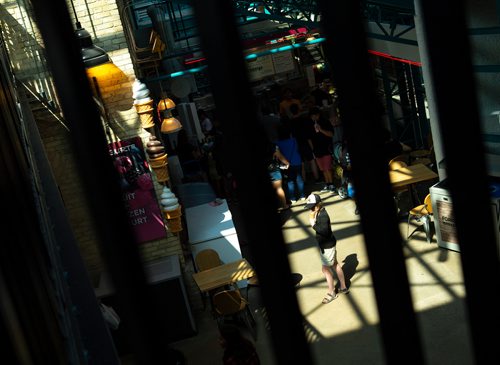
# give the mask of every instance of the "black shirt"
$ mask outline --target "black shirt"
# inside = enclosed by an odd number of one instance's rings
[[[331,248],[336,246],[336,239],[332,231],[331,226],[330,218],[325,208],[321,208],[317,215],[315,224],[311,227],[315,230],[316,234],[316,238],[321,250]]]
[[[332,137],[327,136],[321,132],[316,132],[314,129],[314,123],[311,119],[311,126],[313,131],[311,135],[311,140],[313,144],[313,152],[316,157],[320,157],[331,154],[332,146]],[[329,121],[321,117],[317,122],[322,129],[333,132],[333,127]]]

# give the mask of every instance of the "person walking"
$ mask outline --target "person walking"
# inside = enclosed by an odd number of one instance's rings
[[[290,208],[290,205],[288,204],[286,194],[283,188],[283,178],[282,174],[281,169],[285,170],[289,168],[290,164],[286,158],[281,152],[278,146],[270,141],[267,141],[267,149],[266,153],[268,157],[268,172],[273,188],[275,189],[279,205],[278,211],[280,212],[286,210]]]
[[[328,213],[323,206],[321,198],[318,194],[310,194],[306,201],[305,208],[310,210],[309,220],[312,227],[316,234],[316,238],[320,252],[322,267],[322,272],[326,279],[328,287],[328,291],[322,301],[323,305],[329,303],[339,296],[335,289],[333,273],[335,271],[340,287],[338,293],[349,294],[349,290],[346,286],[344,273],[342,267],[338,264],[336,246],[337,241],[335,236],[332,231],[330,218]]]
[[[306,196],[304,190],[304,182],[302,178],[302,160],[298,148],[298,144],[296,140],[292,135],[290,130],[286,125],[282,125],[278,131],[278,138],[276,144],[281,152],[289,162],[290,166],[286,171],[286,178],[287,196],[293,204],[299,200],[305,200]]]

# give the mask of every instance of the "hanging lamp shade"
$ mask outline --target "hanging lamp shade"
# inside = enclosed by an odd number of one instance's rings
[[[161,125],[161,133],[170,134],[170,133],[174,133],[182,129],[182,124],[176,118],[172,117],[167,117],[169,118],[164,118]]]
[[[101,48],[93,44],[93,42],[89,32],[80,26],[76,29],[75,33],[78,39],[81,50],[82,59],[86,68],[95,67],[106,63],[111,62],[111,60],[107,53]]]
[[[157,109],[159,111],[169,110],[175,108],[176,104],[169,98],[164,98],[158,102]]]

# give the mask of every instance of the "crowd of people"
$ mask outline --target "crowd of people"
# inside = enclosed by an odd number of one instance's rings
[[[281,98],[273,104],[271,100],[265,100],[259,111],[259,121],[269,143],[268,154],[268,166],[269,178],[276,192],[278,211],[284,211],[297,202],[304,202],[312,184],[322,184],[313,190],[335,194],[343,198],[354,198],[354,189],[351,178],[351,165],[346,141],[344,137],[341,118],[336,103],[336,97],[328,92],[328,82],[322,82],[305,97],[299,98],[289,86],[281,89]],[[230,200],[234,197],[235,184],[229,165],[227,155],[223,148],[224,140],[222,130],[215,111],[198,110],[198,118],[205,138],[196,145],[188,141],[185,131],[180,131],[176,148],[181,164],[187,175],[210,183],[218,197]],[[384,141],[384,157],[388,159],[409,151],[410,147],[392,138],[390,130],[383,129],[380,136]],[[354,213],[358,214],[357,205]]]
[[[306,183],[323,183],[323,188],[319,191],[336,193],[334,170],[334,161],[332,155],[335,133],[335,129],[340,130],[339,118],[332,116],[330,119],[330,111],[336,109],[333,104],[334,98],[324,90],[323,84],[311,93],[308,98],[302,100],[295,96],[291,88],[283,88],[282,97],[277,108],[278,114],[274,115],[268,105],[263,105],[261,122],[270,144],[284,156],[287,161],[287,168],[279,170],[272,167],[275,163],[276,154],[269,154],[270,178],[281,201],[279,210],[288,208],[292,204],[298,201],[305,201],[306,197],[305,187]],[[282,203],[282,188],[285,192],[287,204]]]

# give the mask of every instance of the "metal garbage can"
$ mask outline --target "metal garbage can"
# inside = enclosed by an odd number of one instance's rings
[[[445,179],[430,187],[431,201],[433,212],[435,230],[438,246],[460,252],[460,248],[456,232],[451,195],[448,189],[448,181]],[[500,183],[493,181],[489,185],[490,189],[491,205],[495,229],[496,239],[500,255]]]

